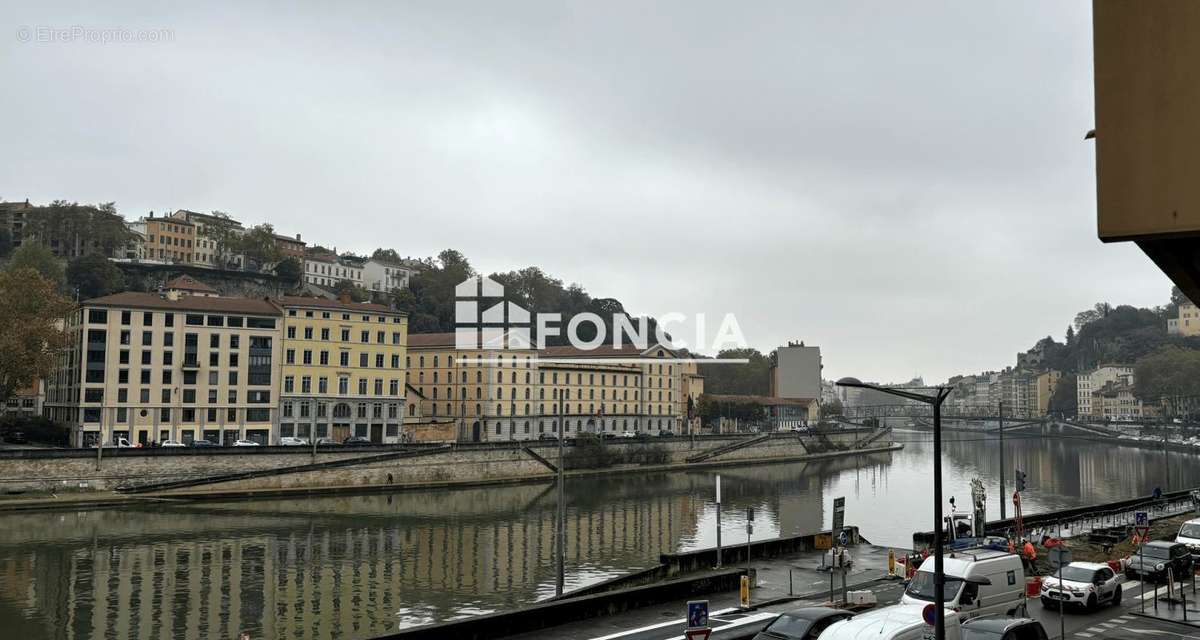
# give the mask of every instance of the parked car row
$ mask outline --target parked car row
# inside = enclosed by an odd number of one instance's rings
[[[924,618],[925,604],[896,604],[857,614],[845,610],[828,607],[804,607],[785,612],[769,622],[754,636],[754,640],[848,640],[920,640],[928,635],[928,625]],[[1027,617],[1012,617],[994,614],[964,620],[964,615],[952,608],[947,608],[944,613],[946,636],[947,640],[1047,640],[1048,636],[1041,622]]]

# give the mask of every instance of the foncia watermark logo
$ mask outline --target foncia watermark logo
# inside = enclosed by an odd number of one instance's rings
[[[679,355],[675,350],[688,349],[719,351],[723,349],[746,348],[746,341],[734,314],[725,314],[709,340],[706,314],[667,313],[657,317],[652,328],[647,317],[631,317],[625,314],[615,314],[607,320],[596,313],[583,312],[564,319],[561,313],[534,313],[504,298],[504,286],[487,277],[471,277],[456,286],[455,340],[456,348],[466,350],[545,350],[549,339],[562,336],[575,352],[566,356],[539,354],[538,361],[578,362],[603,357],[604,362],[635,363],[649,361],[660,363],[665,359],[681,362],[726,363],[747,363],[746,359],[693,358]],[[671,351],[671,357],[651,357],[644,353],[659,345]],[[696,339],[690,343],[678,338],[685,335]],[[480,362],[488,358],[481,354]]]

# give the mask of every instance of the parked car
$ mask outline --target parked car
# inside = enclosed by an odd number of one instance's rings
[[[344,445],[368,445],[373,444],[369,438],[362,436],[351,436],[344,439],[343,442]]]
[[[877,608],[831,624],[820,634],[820,640],[919,640],[933,635],[923,618],[923,611],[928,602],[918,604],[899,604]],[[961,640],[961,616],[954,609],[946,608],[944,614],[946,640]]]
[[[295,437],[281,437],[279,442],[280,446],[307,446],[309,443],[307,439]]]
[[[948,553],[943,557],[945,607],[955,609],[964,620],[988,614],[1024,615],[1026,605],[1024,569],[1020,557],[1009,552],[981,549],[971,549]],[[934,599],[934,561],[922,563],[901,598],[901,604],[927,604]]]
[[[628,439],[635,439],[639,437],[639,433],[635,431],[622,431],[617,434],[617,438]]]
[[[538,440],[558,440],[556,433],[547,432],[539,433]]]
[[[192,441],[190,446],[193,448],[203,448],[218,447],[219,445],[206,439],[198,439]]]
[[[106,442],[100,445],[104,448],[133,448],[133,446],[127,438],[117,438],[111,442]]]
[[[234,442],[232,446],[237,447],[254,447],[261,446],[256,442],[251,440],[243,439],[239,439]]]
[[[1185,521],[1181,526],[1175,541],[1187,545],[1194,556],[1200,555],[1200,518]]]
[[[835,623],[852,617],[853,613],[845,610],[828,607],[803,607],[784,612],[755,636],[753,640],[815,640],[826,628]]]
[[[334,446],[342,444],[332,438],[326,437],[322,437],[317,439],[316,444],[319,446],[323,446],[332,445]]]
[[[618,435],[614,432],[602,432],[599,434],[602,440],[608,440],[615,439]]]
[[[187,446],[181,442],[173,440],[163,440],[159,446],[163,448],[183,448]]]
[[[1156,540],[1146,543],[1126,560],[1126,575],[1131,578],[1142,578],[1152,581],[1165,581],[1168,568],[1176,578],[1189,574],[1192,568],[1191,552],[1187,545],[1182,543]]]
[[[1093,609],[1102,604],[1111,604],[1118,607],[1122,598],[1121,584],[1123,577],[1115,572],[1106,564],[1083,562],[1072,562],[1061,569],[1061,582],[1057,571],[1043,578],[1040,595],[1043,606],[1055,608],[1061,605],[1075,605]]]
[[[25,435],[22,431],[10,431],[4,438],[5,441],[15,444],[23,444],[27,442],[27,439]]]
[[[1030,618],[1017,618],[995,615],[976,617],[962,624],[961,629],[962,640],[1047,640],[1047,634],[1041,622]]]
[[[675,435],[674,432],[668,429],[663,429],[658,432],[658,437],[672,437]]]

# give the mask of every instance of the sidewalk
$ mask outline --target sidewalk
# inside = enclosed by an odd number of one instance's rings
[[[757,574],[757,584],[751,591],[751,607],[757,607],[778,604],[794,600],[825,600],[829,596],[830,572],[818,570],[823,552],[812,551],[766,560],[757,560],[751,565]],[[592,638],[624,633],[685,617],[687,599],[644,607],[618,614],[589,619],[509,637],[522,640],[546,640],[554,638]],[[862,544],[848,549],[853,561],[845,577],[848,590],[874,585],[886,576],[888,548]],[[734,591],[697,595],[692,600],[708,600],[710,611],[739,607],[739,593]],[[835,597],[840,600],[842,584],[841,573],[834,573]]]

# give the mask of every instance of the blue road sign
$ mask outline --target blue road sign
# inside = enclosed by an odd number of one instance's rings
[[[703,629],[708,627],[709,609],[709,603],[706,599],[699,601],[689,601],[687,604],[687,623],[688,629]]]
[[[843,530],[839,536],[839,542],[841,546],[847,546],[849,539],[847,533]]]
[[[1148,513],[1144,511],[1136,511],[1135,514],[1135,526],[1148,526]]]

